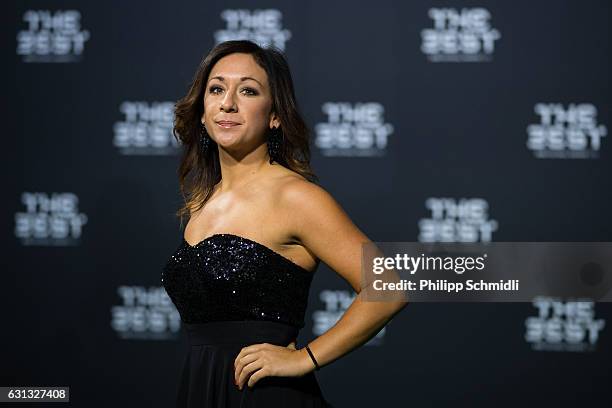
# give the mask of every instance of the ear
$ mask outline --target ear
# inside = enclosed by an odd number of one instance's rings
[[[277,113],[272,112],[270,115],[269,128],[277,128],[281,125],[280,120],[280,118],[275,114]]]

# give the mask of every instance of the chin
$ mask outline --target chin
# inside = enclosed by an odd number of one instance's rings
[[[242,138],[239,136],[230,136],[232,137],[225,136],[221,136],[219,137],[215,137],[215,140],[218,145],[225,148],[230,148],[235,146],[239,146],[241,144]]]

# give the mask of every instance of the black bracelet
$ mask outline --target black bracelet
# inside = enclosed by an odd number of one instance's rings
[[[308,345],[305,346],[305,347],[313,362],[315,366],[315,370],[319,370],[320,368],[315,358]]]

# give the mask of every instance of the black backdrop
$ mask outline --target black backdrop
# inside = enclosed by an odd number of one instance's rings
[[[184,94],[200,59],[216,43],[231,37],[270,41],[285,51],[292,69],[299,104],[313,132],[313,166],[325,187],[347,211],[356,224],[374,241],[611,241],[611,144],[606,130],[610,123],[610,5],[603,1],[474,2],[470,1],[283,2],[185,1],[76,2],[58,1],[19,1],[1,17],[4,65],[15,65],[15,80],[8,76],[3,97],[6,153],[2,227],[4,278],[1,385],[71,386],[71,406],[172,406],[186,344],[176,314],[160,286],[160,270],[182,234],[173,213],[180,203],[176,174],[179,154],[171,138],[172,104]],[[567,335],[573,316],[556,312],[541,317],[561,327],[561,337],[531,335],[529,319],[539,315],[536,303],[411,304],[368,344],[316,373],[326,397],[339,406],[395,406],[584,405],[604,398],[609,384],[611,306],[606,303],[590,305],[589,321],[598,327],[573,340]],[[323,264],[315,275],[301,343],[322,333],[341,315],[353,296],[348,285]]]

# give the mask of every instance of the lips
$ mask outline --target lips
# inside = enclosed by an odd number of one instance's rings
[[[217,121],[216,123],[221,127],[225,128],[229,128],[234,127],[240,125],[240,123],[232,121]]]

